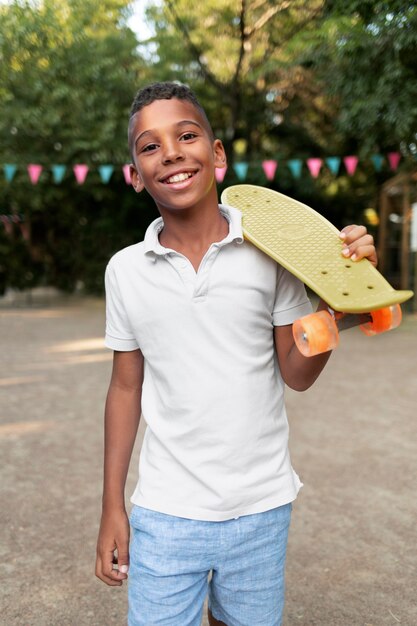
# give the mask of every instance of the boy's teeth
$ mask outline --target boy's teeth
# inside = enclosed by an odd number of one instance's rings
[[[182,174],[175,175],[171,177],[167,180],[168,183],[172,183],[181,182],[187,179],[193,175],[190,173],[180,173]]]

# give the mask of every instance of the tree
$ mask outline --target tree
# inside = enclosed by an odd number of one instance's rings
[[[0,141],[3,163],[14,163],[19,168],[12,185],[1,182],[2,212],[24,220],[26,243],[16,225],[0,233],[0,246],[3,283],[23,287],[42,281],[72,290],[80,280],[91,290],[100,290],[104,265],[113,251],[130,242],[128,221],[139,238],[144,231],[135,211],[136,205],[121,175],[121,167],[128,159],[126,135],[128,112],[143,64],[138,56],[136,36],[125,24],[130,4],[124,0],[70,0],[33,2],[19,0],[0,8]],[[118,164],[119,173],[108,188],[102,184],[93,166],[104,163]],[[87,163],[92,170],[81,189],[75,182],[71,167],[76,163]],[[43,164],[44,171],[37,186],[30,185],[25,167],[31,162]],[[52,164],[66,164],[67,175],[59,186],[53,183],[50,168]]]
[[[321,39],[314,48],[315,58],[311,60],[329,95],[337,100],[339,109],[338,129],[353,140],[365,152],[397,149],[401,145],[404,153],[416,153],[417,101],[417,3],[400,0],[355,0],[348,2],[340,0],[327,0],[321,28]]]
[[[309,70],[295,61],[291,49],[298,37],[315,28],[315,23],[322,10],[323,2],[319,0],[308,2],[301,0],[261,0],[233,2],[229,0],[212,0],[192,5],[186,0],[168,0],[162,4],[157,3],[148,10],[149,17],[154,23],[156,35],[154,39],[158,58],[154,68],[161,78],[175,78],[189,81],[202,99],[218,135],[222,137],[231,156],[230,146],[237,137],[247,139],[250,153],[276,151],[281,134],[280,127],[284,119],[304,129],[312,142],[319,141],[323,131],[314,116],[307,117],[306,110],[321,110],[321,120],[325,111],[325,104],[320,97],[320,91]]]

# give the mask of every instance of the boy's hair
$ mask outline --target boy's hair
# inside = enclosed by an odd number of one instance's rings
[[[131,107],[129,122],[129,126],[134,115],[144,107],[158,100],[168,100],[173,98],[190,102],[199,112],[202,116],[211,139],[214,139],[214,134],[204,109],[198,100],[194,92],[187,86],[183,84],[175,82],[156,82],[145,87],[139,90],[136,94]]]

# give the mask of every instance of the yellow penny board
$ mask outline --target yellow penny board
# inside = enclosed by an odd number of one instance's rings
[[[404,302],[413,296],[413,291],[395,290],[367,259],[354,262],[342,256],[342,242],[337,228],[321,215],[306,205],[282,194],[266,188],[250,185],[235,185],[224,190],[221,196],[222,203],[239,209],[243,215],[243,232],[245,238],[279,263],[302,281],[336,311],[348,313],[364,313]]]

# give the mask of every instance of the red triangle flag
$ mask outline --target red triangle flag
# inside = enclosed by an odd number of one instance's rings
[[[388,156],[388,160],[390,165],[391,170],[395,171],[398,167],[399,163],[401,159],[401,154],[398,152],[391,152],[386,156]]]
[[[343,159],[346,169],[347,172],[349,176],[353,176],[356,170],[358,163],[359,160],[357,156],[348,156]]]
[[[129,164],[125,164],[122,169],[123,169],[123,172],[126,184],[130,185],[131,183],[130,166]]]
[[[215,177],[217,182],[219,183],[223,182],[227,169],[227,167],[222,167],[224,168],[215,168]]]
[[[35,164],[29,164],[27,167],[28,172],[30,180],[33,185],[37,184],[43,168],[41,165]]]
[[[262,165],[266,178],[271,181],[273,180],[275,175],[278,163],[274,160],[263,160]]]
[[[309,158],[311,159],[307,159],[307,165],[309,169],[311,175],[315,178],[317,178],[320,172],[323,163],[322,159],[318,158]]]
[[[84,164],[75,164],[73,168],[74,173],[77,181],[80,185],[84,183],[88,173],[89,169],[88,165]]]

